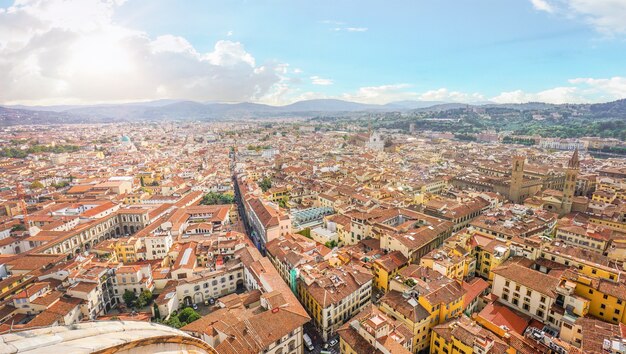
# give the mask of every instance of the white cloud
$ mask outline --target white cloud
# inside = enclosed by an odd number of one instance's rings
[[[13,6],[0,10],[0,103],[47,104],[107,102],[165,98],[183,98],[204,101],[255,101],[273,93],[286,71],[284,64],[278,63],[258,64],[253,55],[246,51],[242,43],[228,40],[219,40],[210,53],[199,52],[184,38],[168,34],[152,38],[145,33],[127,28],[114,22],[113,14],[123,1],[109,0],[17,0]]]
[[[158,37],[154,40],[150,42],[150,46],[153,52],[156,53],[168,52],[175,53],[188,53],[195,56],[199,57],[200,55],[191,44],[185,38],[177,36],[169,35],[163,35]]]
[[[626,98],[626,77],[613,77],[608,79],[598,78],[575,78],[568,81],[569,85],[565,85],[534,92],[519,90],[503,92],[491,98],[477,92],[470,93],[442,88],[418,92],[411,89],[411,84],[403,83],[362,87],[353,92],[348,92],[337,95],[330,95],[326,93],[313,91],[301,92],[296,86],[288,85],[293,79],[283,78],[280,83],[273,92],[280,92],[263,101],[272,104],[284,104],[302,100],[326,98],[334,98],[369,104],[385,104],[390,102],[406,100],[421,101],[433,101],[467,103],[477,103],[488,101],[499,103],[516,103],[541,102],[558,104],[569,103],[584,103],[603,102]]]
[[[348,27],[344,29],[349,32],[364,32],[368,30],[368,28],[366,27]]]
[[[312,84],[315,85],[327,86],[333,84],[333,80],[319,77],[320,76],[311,76],[310,79]]]
[[[361,87],[354,93],[344,93],[340,98],[350,101],[375,104],[383,104],[394,101],[412,99],[417,99],[417,94],[406,90],[411,85],[402,83],[400,84],[395,84],[376,86]]]
[[[254,57],[250,53],[246,52],[242,44],[238,42],[234,42],[225,40],[220,40],[215,45],[215,50],[204,57],[212,64],[218,66],[234,66],[244,62],[252,67],[256,66]]]
[[[331,20],[322,20],[318,22],[325,24],[340,25],[344,25],[345,23],[341,21]]]
[[[455,102],[470,103],[484,100],[484,96],[478,93],[466,93],[457,91],[453,91],[443,88],[421,92],[410,91],[411,85],[404,83],[394,84],[375,86],[362,87],[353,93],[344,93],[339,98],[351,101],[376,104],[385,104],[390,102],[406,100],[425,101],[434,101]]]
[[[427,101],[434,101],[457,102],[475,102],[479,101],[484,100],[484,96],[478,93],[467,93],[456,91],[450,91],[445,88],[441,88],[436,90],[431,90],[423,93],[419,95],[420,100]]]
[[[534,93],[530,93],[519,90],[507,92],[503,92],[495,97],[491,98],[491,101],[498,103],[518,103],[539,102],[559,104],[568,103],[580,103],[585,101],[585,99],[579,95],[577,87],[557,87],[554,88]]]
[[[343,31],[348,32],[364,32],[369,31],[367,27],[348,26],[345,22],[332,20],[323,20],[318,22],[327,25],[331,25],[330,30],[337,32]]]
[[[347,32],[365,32],[369,29],[366,27],[333,27],[332,30],[336,32],[344,31]]]
[[[561,86],[537,92],[527,92],[519,90],[504,92],[495,97],[490,100],[499,103],[516,103],[541,102],[558,104],[567,103],[579,103],[602,102],[616,100],[626,98],[626,77],[614,77],[609,79],[583,78],[577,78],[568,80],[569,86]]]
[[[578,78],[569,80],[570,83],[576,85],[581,85],[585,93],[598,95],[601,100],[613,100],[626,98],[626,77],[613,77],[606,79],[584,78]]]
[[[626,1],[622,0],[530,0],[533,5],[537,10],[560,14],[567,17],[580,18],[600,32],[609,35],[626,34]]]
[[[543,0],[531,0],[531,2],[534,8],[541,11],[545,11],[551,13],[555,10],[553,8],[547,1]]]

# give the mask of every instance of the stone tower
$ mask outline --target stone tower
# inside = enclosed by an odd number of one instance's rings
[[[579,158],[578,149],[576,149],[573,154],[568,163],[563,191],[563,195],[560,213],[561,216],[570,213],[572,208],[572,202],[574,195],[576,187],[576,180],[579,170]]]
[[[524,171],[525,156],[517,155],[517,154],[512,157],[512,166],[510,184],[509,194],[509,198],[512,202],[517,203],[521,203],[521,193],[523,181]]]

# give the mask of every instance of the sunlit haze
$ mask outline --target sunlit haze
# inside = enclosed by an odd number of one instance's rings
[[[187,1],[183,3],[160,0],[1,0],[0,5],[0,104],[48,105],[106,103],[171,99],[218,102],[257,102],[280,105],[313,98],[336,98],[356,102],[381,104],[403,100],[480,103],[520,103],[534,101],[553,103],[605,102],[626,97],[626,4],[620,0],[413,1],[325,1],[305,2],[283,1]]]

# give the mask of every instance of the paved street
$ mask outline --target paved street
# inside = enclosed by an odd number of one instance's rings
[[[340,352],[339,347],[339,342],[334,347],[326,349],[323,348],[324,342],[322,336],[318,332],[316,328],[309,322],[304,325],[304,333],[308,334],[312,341],[314,346],[314,350],[309,352],[306,348],[305,351],[307,353],[319,354],[321,351],[326,350],[334,354],[338,354]]]

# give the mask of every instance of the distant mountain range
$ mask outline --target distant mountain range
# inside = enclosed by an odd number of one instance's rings
[[[311,117],[323,115],[338,115],[362,112],[366,113],[397,112],[434,112],[469,107],[498,107],[517,110],[551,110],[558,109],[560,105],[542,103],[510,104],[495,104],[491,103],[473,104],[450,103],[433,101],[401,101],[389,103],[384,105],[368,104],[332,99],[317,99],[296,102],[285,106],[275,106],[253,103],[203,103],[179,100],[164,100],[119,104],[109,104],[78,106],[0,106],[0,126],[24,124],[100,123],[105,122],[163,120],[173,119],[202,120],[272,118],[295,116],[302,117]],[[607,103],[572,105],[593,113],[594,116],[619,117],[626,117],[626,99]]]

